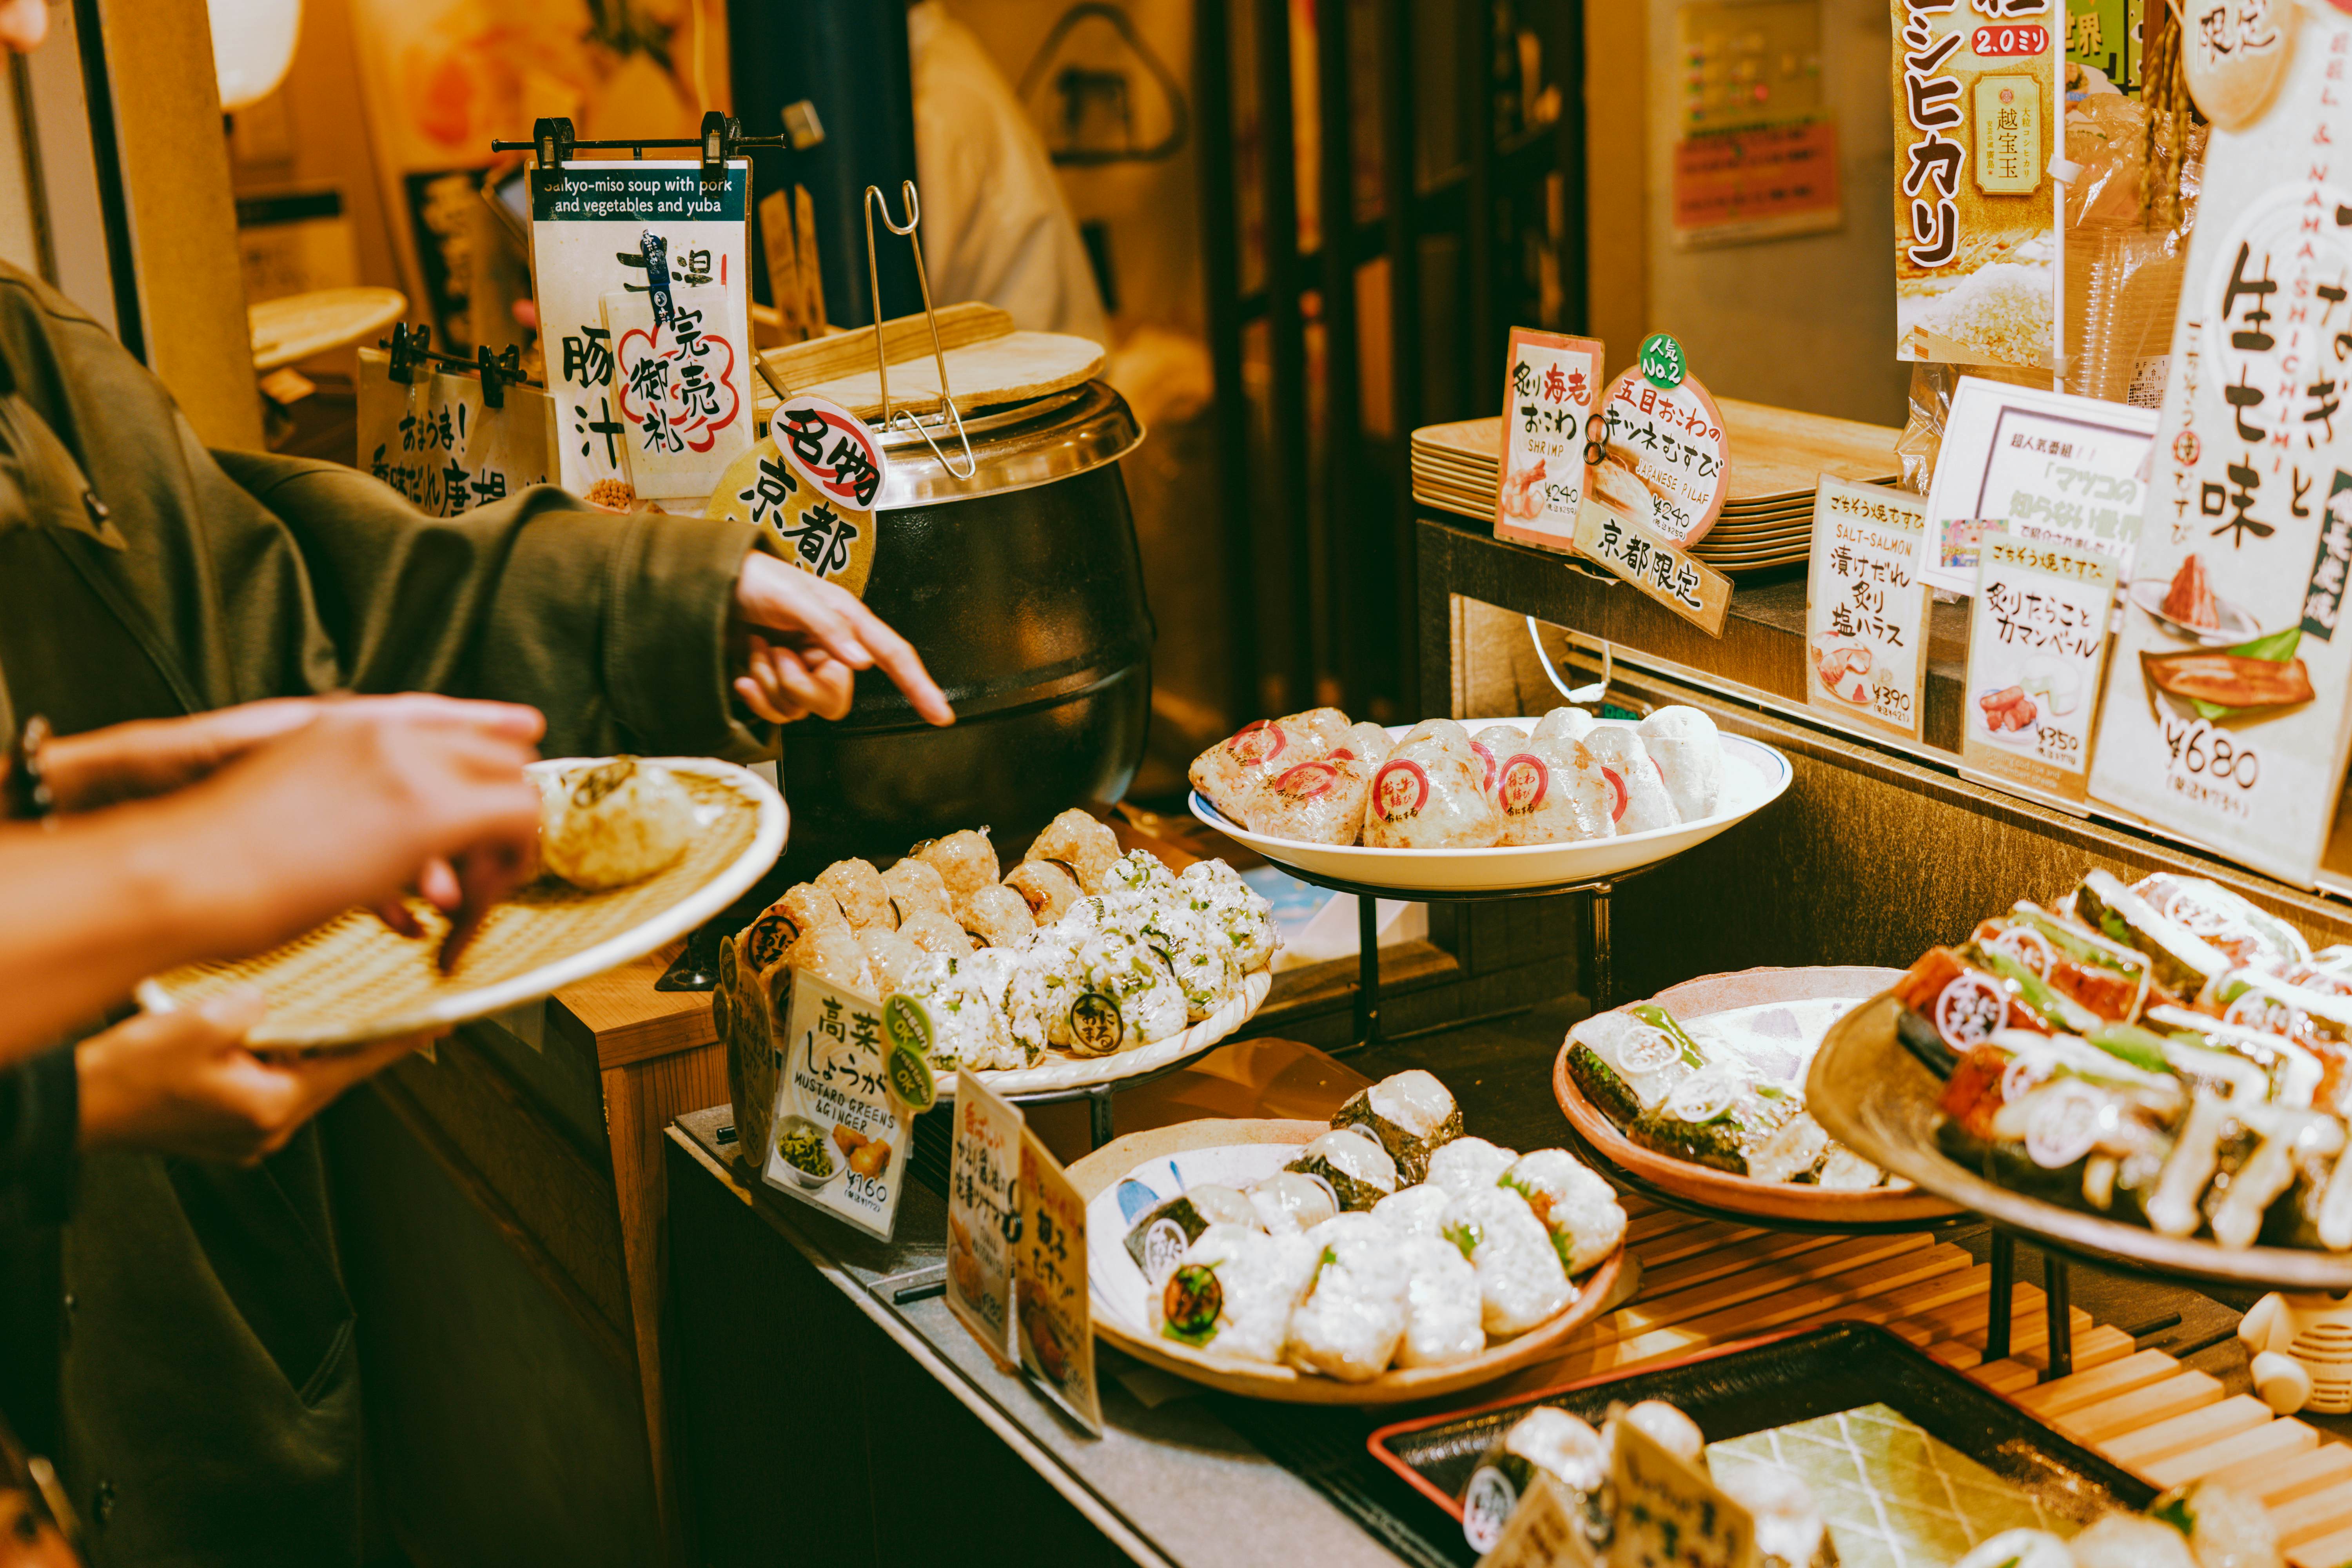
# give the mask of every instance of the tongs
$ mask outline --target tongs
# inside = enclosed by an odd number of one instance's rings
[[[978,467],[959,411],[953,400],[918,230],[920,223],[919,198],[913,181],[901,183],[908,216],[904,226],[891,220],[885,195],[877,186],[869,185],[865,192],[864,215],[874,325],[873,329],[881,397],[883,428],[889,429],[903,417],[905,426],[920,434],[933,453],[957,479],[971,479]],[[901,416],[894,415],[889,392],[874,229],[874,214],[878,207],[885,227],[909,239],[925,314],[932,340],[945,417],[940,428],[951,427],[961,443],[966,468],[959,470],[934,437],[932,431],[909,409]]]

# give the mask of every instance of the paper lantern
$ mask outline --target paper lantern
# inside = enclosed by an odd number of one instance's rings
[[[277,89],[288,73],[299,32],[301,0],[209,0],[209,19],[221,104],[226,112],[250,106]]]

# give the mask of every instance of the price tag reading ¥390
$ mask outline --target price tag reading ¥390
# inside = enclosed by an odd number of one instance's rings
[[[1916,740],[1921,734],[1924,679],[1927,659],[1929,588],[1916,576],[1916,555],[1926,507],[1922,499],[1885,486],[1853,484],[1824,474],[1820,478],[1814,510],[1808,590],[1808,654],[1814,676],[1806,688],[1810,707]]]

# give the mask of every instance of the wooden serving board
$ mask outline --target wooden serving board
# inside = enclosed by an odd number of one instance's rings
[[[837,330],[807,342],[765,351],[759,356],[761,364],[778,388],[787,392],[803,390],[874,367],[874,339],[869,329]],[[940,345],[948,350],[1009,334],[1015,329],[1007,311],[978,301],[945,306],[936,311]],[[883,332],[885,355],[892,365],[932,353],[931,330],[924,316],[918,314],[886,321]]]
[[[1025,401],[1080,384],[1095,377],[1105,361],[1102,349],[1089,340],[1067,334],[1018,331],[946,350],[948,382],[958,410],[968,415],[979,407]],[[926,342],[921,353],[889,367],[889,391],[892,410],[935,411],[940,405],[939,366]],[[793,390],[812,392],[843,405],[861,418],[877,419],[884,413],[879,374],[871,363],[870,352],[859,372]]]
[[[1848,1321],[1876,1322],[2159,1489],[2210,1478],[2263,1501],[2277,1527],[2289,1568],[2336,1568],[2352,1558],[2352,1447],[2244,1395],[2231,1397],[2219,1381],[2158,1351],[2135,1352],[2130,1337],[2073,1309],[2073,1374],[2047,1383],[2047,1324],[2043,1291],[2021,1281],[2014,1285],[2009,1357],[1985,1362],[1990,1268],[1926,1233],[1857,1237],[1786,1234],[1703,1218],[1622,1194],[1629,1219],[1627,1248],[1643,1261],[1640,1287],[1624,1305],[1580,1330],[1549,1356],[1518,1371],[1481,1395],[1496,1400],[1686,1355],[1759,1334]]]

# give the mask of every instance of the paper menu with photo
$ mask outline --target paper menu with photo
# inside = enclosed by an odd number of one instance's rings
[[[1917,543],[1924,528],[1925,502],[1914,495],[1885,486],[1850,483],[1823,474],[1817,488],[1808,580],[1808,656],[1814,675],[1806,689],[1810,707],[1916,741],[1921,736],[1929,624],[1929,590],[1916,574]]]
[[[1972,595],[1970,638],[1962,724],[1962,774],[2074,809],[2084,800],[2114,596],[2115,563],[2103,554],[1994,531],[1984,536]]]
[[[2352,555],[2352,17],[2306,6],[2286,79],[2268,113],[2242,132],[2215,131],[2208,151],[2199,219],[2187,258],[2139,557],[2129,584],[2090,794],[2288,882],[2312,886],[2332,824],[2352,734],[2346,689],[2352,673],[2352,631],[2341,626],[2344,587]]]
[[[549,394],[557,403],[562,487],[599,501],[626,499],[629,484],[625,442],[631,430],[619,406],[620,373],[613,332],[604,322],[604,300],[611,292],[647,296],[652,289],[645,255],[646,236],[652,232],[666,258],[672,289],[717,290],[725,297],[718,310],[705,309],[700,331],[716,345],[722,341],[740,366],[748,399],[750,338],[747,201],[750,181],[749,163],[739,159],[727,164],[724,183],[705,185],[698,163],[670,161],[567,163],[557,185],[553,170],[531,172],[533,277]]]
[[[829,1213],[863,1232],[889,1240],[906,1177],[912,1117],[893,1092],[895,1053],[884,1034],[885,1005],[828,984],[806,970],[793,970],[792,975],[769,1147],[761,1168],[765,1185]]]
[[[704,331],[706,323],[724,318],[729,293],[715,288],[673,289],[670,320],[659,321],[650,295],[618,291],[604,296],[602,312],[613,348],[614,406],[625,429],[622,442],[627,479],[639,499],[701,500],[712,494],[735,461],[753,445],[751,358],[723,333]]]
[[[1598,341],[1514,327],[1510,331],[1502,429],[1503,442],[1495,524],[1496,537],[1562,551],[1570,549],[1585,489],[1587,426],[1601,389],[1603,345]]]
[[[2153,410],[1964,375],[1954,392],[1928,496],[1925,529],[1919,542],[1918,576],[1931,586],[1964,595],[1973,592],[1979,540],[2001,529],[2023,539],[2095,551],[2117,562],[2117,579],[2128,578],[2139,538],[2158,415]]]
[[[1013,1339],[1013,1255],[1021,1231],[1019,1187],[1025,1122],[1021,1110],[986,1089],[973,1072],[959,1072],[950,1139],[946,1300],[950,1310],[999,1362],[1011,1365],[1019,1356]]]

